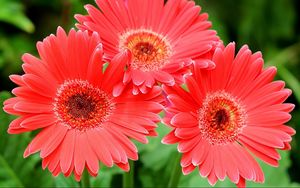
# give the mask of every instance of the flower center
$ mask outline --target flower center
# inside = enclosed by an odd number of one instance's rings
[[[202,137],[208,140],[212,144],[223,145],[237,140],[239,134],[246,125],[246,112],[238,99],[229,94],[224,91],[216,91],[218,92],[208,94],[203,102],[203,106],[199,111],[199,127],[202,133]]]
[[[222,109],[218,110],[215,114],[213,120],[214,118],[214,122],[217,127],[215,128],[223,130],[225,129],[224,124],[225,126],[228,121],[229,121],[229,117],[226,111],[227,110]]]
[[[119,50],[129,49],[133,56],[133,61],[130,66],[134,69],[138,69],[144,71],[152,71],[161,69],[168,61],[168,60],[171,55],[171,46],[165,37],[161,35],[150,30],[143,29],[131,30],[121,35],[120,37]]]
[[[79,118],[81,117],[85,119],[90,118],[92,113],[95,109],[96,105],[94,101],[85,93],[86,94],[76,94],[72,96],[71,95],[67,101],[65,101],[65,105],[68,113],[73,117],[75,118]]]
[[[75,79],[77,80],[73,80],[65,81],[60,87],[57,91],[57,95],[55,99],[54,106],[54,110],[57,117],[59,121],[69,128],[73,128],[77,129],[81,131],[86,129],[98,127],[107,120],[113,109],[114,105],[111,98],[103,91],[95,87],[86,81]]]

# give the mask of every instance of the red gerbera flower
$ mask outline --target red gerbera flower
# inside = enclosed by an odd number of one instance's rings
[[[191,76],[186,77],[187,92],[179,86],[171,87],[164,87],[172,106],[166,109],[170,114],[163,121],[174,129],[163,139],[163,143],[171,144],[178,143],[178,151],[182,153],[181,165],[184,174],[188,174],[197,167],[201,176],[207,177],[210,184],[214,185],[217,180],[223,180],[226,176],[240,187],[245,185],[245,179],[257,182],[264,182],[264,175],[259,165],[253,157],[252,154],[272,166],[278,166],[279,155],[276,149],[285,150],[290,149],[291,136],[295,133],[293,128],[283,125],[291,119],[290,112],[294,109],[294,104],[283,103],[292,92],[288,89],[284,89],[284,81],[272,81],[276,73],[276,67],[264,69],[262,56],[260,52],[253,54],[245,45],[234,58],[235,46],[232,42],[224,49],[219,48],[215,51],[212,61],[216,64],[216,68],[211,71],[202,70],[195,66]]]
[[[157,82],[163,83],[172,86],[175,82],[182,83],[183,79],[183,75],[189,71],[188,66],[193,62],[198,63],[201,68],[213,68],[214,64],[205,58],[205,54],[211,50],[219,41],[215,31],[209,30],[211,23],[207,21],[208,15],[204,13],[199,15],[201,8],[195,5],[195,1],[181,0],[169,0],[164,6],[164,0],[129,0],[126,2],[119,0],[110,1],[106,0],[96,0],[97,5],[100,7],[100,10],[91,5],[84,6],[90,14],[86,16],[78,15],[74,16],[79,22],[76,27],[83,30],[97,31],[103,40],[104,50],[109,59],[113,57],[117,54],[125,50],[130,50],[133,57],[123,78],[123,84],[119,84],[115,89],[115,95],[119,95],[124,88],[124,84],[132,84],[134,94],[145,93]]]
[[[118,97],[112,97],[112,87],[122,78],[123,72],[122,66],[129,61],[129,54],[125,50],[123,55],[117,55],[103,72],[102,45],[96,32],[90,35],[86,32],[71,30],[68,36],[62,29],[58,27],[57,36],[51,35],[42,42],[38,42],[37,46],[41,59],[26,53],[22,58],[24,62],[23,67],[25,74],[21,76],[12,74],[11,80],[20,86],[11,91],[17,96],[4,102],[4,109],[7,113],[20,116],[9,125],[8,133],[17,134],[42,128],[42,130],[31,142],[24,153],[25,157],[40,151],[40,156],[43,160],[43,168],[47,168],[56,176],[61,172],[68,177],[73,171],[79,181],[85,167],[92,176],[96,176],[99,169],[99,161],[110,168],[114,163],[125,171],[129,171],[128,159],[137,160],[137,148],[128,138],[132,138],[144,143],[148,142],[146,136],[152,136],[156,134],[154,130],[159,119],[158,113],[163,109],[161,104],[163,100],[160,89],[156,86],[147,95],[133,96],[131,92],[126,92]]]

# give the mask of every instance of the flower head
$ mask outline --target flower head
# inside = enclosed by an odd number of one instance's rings
[[[4,110],[10,114],[21,116],[10,123],[8,133],[17,134],[38,129],[42,129],[30,143],[24,153],[25,157],[40,151],[43,168],[47,168],[56,176],[61,172],[68,177],[73,171],[76,179],[80,180],[83,170],[87,169],[91,175],[96,176],[99,169],[99,161],[110,168],[114,163],[125,171],[129,171],[128,159],[136,160],[138,158],[136,146],[129,140],[132,138],[144,143],[148,142],[146,136],[155,136],[156,123],[160,121],[158,114],[162,109],[163,100],[160,88],[155,87],[146,95],[134,96],[128,91],[117,97],[112,95],[113,86],[121,80],[123,75],[123,67],[130,59],[130,53],[126,51],[114,57],[104,71],[104,66],[102,45],[96,32],[90,35],[86,32],[71,30],[67,35],[62,28],[58,28],[57,36],[52,35],[37,44],[38,50],[41,60],[29,54],[25,54],[22,58],[24,62],[23,67],[25,75],[11,75],[11,80],[19,86],[11,92],[17,96],[4,102]]]
[[[290,112],[295,108],[293,104],[284,103],[291,93],[290,89],[284,89],[284,81],[273,81],[276,71],[274,67],[263,69],[263,61],[261,53],[252,53],[247,46],[242,47],[235,58],[235,46],[232,42],[225,48],[217,48],[211,60],[216,64],[216,68],[210,71],[199,69],[196,64],[193,68],[191,76],[186,76],[187,91],[178,86],[173,87],[163,86],[164,90],[167,94],[171,104],[167,109],[168,115],[163,121],[172,127],[172,131],[163,139],[163,143],[173,144],[178,142],[178,151],[182,153],[181,165],[184,174],[188,174],[197,167],[201,176],[208,178],[209,183],[213,185],[219,180],[224,180],[226,176],[239,186],[245,186],[245,180],[264,182],[264,175],[259,165],[254,158],[253,155],[272,166],[278,166],[279,154],[276,149],[285,150],[290,149],[291,136],[296,132],[290,126],[283,125],[291,119]]]
[[[123,82],[116,87],[114,94],[118,95],[122,92],[126,85],[131,85],[133,94],[143,93],[147,93],[153,86],[157,82],[172,86],[176,83],[183,83],[183,75],[189,72],[189,66],[193,62],[198,64],[203,68],[213,68],[214,64],[208,60],[206,54],[213,50],[219,42],[216,32],[210,29],[211,23],[207,21],[208,14],[200,14],[201,8],[192,1],[184,0],[169,0],[165,5],[163,0],[129,0],[126,2],[122,0],[109,1],[105,0],[95,0],[100,10],[91,5],[85,6],[89,14],[87,16],[77,15],[75,17],[78,21],[77,27],[82,30],[97,31],[102,38],[104,46],[104,51],[109,60],[117,54],[127,50],[131,51],[132,55],[132,60],[128,65],[127,70],[124,75]]]

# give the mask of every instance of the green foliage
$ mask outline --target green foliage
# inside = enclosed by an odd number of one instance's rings
[[[65,177],[61,174],[55,178],[54,179],[56,188],[57,187],[75,187],[73,188],[79,187],[79,185],[74,179],[74,177],[67,178]]]
[[[279,40],[284,40],[292,38],[294,34],[294,30],[293,25],[295,22],[295,10],[292,3],[292,0],[263,0],[265,1],[255,0],[250,1],[244,0],[241,6],[241,18],[238,23],[239,24],[238,31],[238,41],[242,42],[244,41],[251,46],[260,46],[264,48],[263,50],[270,47]],[[283,17],[280,13],[285,12],[285,14]]]
[[[34,32],[34,26],[30,19],[27,18],[24,13],[24,9],[23,5],[20,1],[12,0],[0,0],[0,21],[6,22],[15,26],[22,30],[27,32],[30,33]]]
[[[149,187],[153,186],[166,187],[168,182],[167,181],[170,177],[171,172],[174,167],[174,161],[176,161],[177,151],[175,145],[166,145],[160,144],[164,134],[165,135],[171,130],[162,124],[159,124],[157,129],[159,136],[154,138],[149,139],[149,143],[147,145],[137,144],[137,145],[140,150],[140,160],[142,164],[138,167],[137,172],[142,175],[139,178],[141,182],[144,187]]]
[[[15,35],[11,35],[10,38],[2,37],[1,32],[0,35],[0,69],[3,69],[3,76],[7,77],[8,76],[12,73],[20,72],[21,68],[21,60],[20,58],[23,53],[28,51],[32,51],[34,47],[34,45],[29,38],[19,34]]]
[[[299,69],[297,69],[299,61],[300,47],[300,43],[291,46],[282,51],[276,55],[268,62],[267,61],[267,65],[273,65],[277,67],[278,69],[278,74],[282,79],[286,81],[287,85],[291,88],[295,96],[296,100],[300,103],[300,90],[299,75],[297,78],[298,72],[299,74]]]
[[[113,184],[112,183],[114,176],[121,176],[124,172],[119,169],[119,168],[115,166],[112,168],[108,168],[104,166],[101,166],[100,168],[99,175],[95,178],[90,178],[91,182],[91,187],[109,187]]]

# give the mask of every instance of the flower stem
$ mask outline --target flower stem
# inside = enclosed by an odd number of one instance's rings
[[[180,179],[182,173],[180,164],[181,154],[179,153],[175,155],[177,156],[176,157],[173,164],[173,169],[169,180],[168,185],[169,188],[173,188],[178,187],[178,186]]]
[[[134,188],[134,165],[133,161],[129,161],[130,169],[130,171],[129,172],[125,172],[123,175],[123,188]]]
[[[84,188],[89,188],[90,186],[90,181],[89,172],[88,174],[87,170],[85,170],[82,177],[81,183],[81,187]]]

